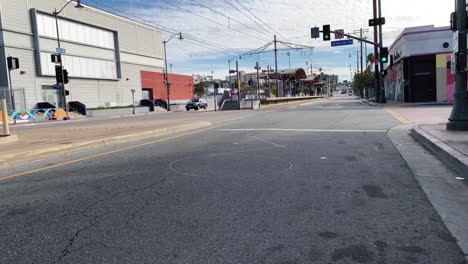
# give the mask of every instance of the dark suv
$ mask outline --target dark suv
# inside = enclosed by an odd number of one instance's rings
[[[185,108],[186,108],[187,112],[188,111],[191,109],[197,110],[202,109],[206,109],[207,107],[207,103],[199,99],[193,99],[187,103]]]

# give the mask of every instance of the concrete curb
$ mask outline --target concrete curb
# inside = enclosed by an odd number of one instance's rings
[[[421,144],[427,149],[431,151],[431,152],[455,171],[458,175],[463,176],[468,170],[468,157],[464,155],[455,149],[433,136],[423,130],[419,127],[414,127],[409,133]]]
[[[283,106],[287,105],[292,106],[298,104],[310,103],[315,102],[320,102],[328,100],[324,98],[317,98],[315,99],[311,99],[300,101],[289,102],[274,104],[265,104],[267,105],[260,104],[260,108],[259,109],[255,109],[258,110],[265,109],[277,106]]]
[[[9,136],[0,136],[0,145],[3,144],[11,143],[14,142],[18,141],[18,139],[17,135],[11,135]]]
[[[32,159],[41,155],[61,152],[59,153],[77,152],[82,151],[102,148],[104,149],[116,144],[127,143],[147,139],[164,135],[189,131],[208,127],[213,124],[210,122],[197,122],[199,123],[194,123],[153,130],[149,130],[141,132],[103,138],[95,140],[89,140],[70,144],[38,149],[32,150],[25,152],[17,153],[10,155],[6,155],[0,156],[0,168],[2,168],[19,164],[22,162],[11,162],[24,159]]]
[[[371,106],[380,106],[380,104],[379,104],[365,100],[365,99],[360,98],[361,101]]]

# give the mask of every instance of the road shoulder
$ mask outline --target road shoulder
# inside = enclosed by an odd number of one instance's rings
[[[442,219],[444,223],[458,244],[468,261],[468,227],[465,220],[468,219],[468,186],[462,181],[457,179],[457,175],[427,150],[412,138],[408,132],[415,125],[400,125],[389,130],[388,135],[395,147],[400,153],[432,204]]]

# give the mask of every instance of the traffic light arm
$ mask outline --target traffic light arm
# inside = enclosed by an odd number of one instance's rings
[[[359,41],[360,41],[376,46],[380,47],[380,44],[378,43],[373,42],[366,39],[364,39],[354,36],[344,33],[343,34],[343,35],[349,38],[355,39]],[[329,32],[335,34],[335,31],[331,31]],[[320,33],[323,33],[322,29],[321,31],[320,29]]]

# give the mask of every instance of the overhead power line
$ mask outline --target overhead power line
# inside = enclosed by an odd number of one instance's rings
[[[238,8],[233,4],[230,2],[226,0],[223,1],[225,2],[235,9],[236,10],[242,14],[250,20],[259,26],[269,34],[275,35],[273,34],[275,33],[270,32],[261,25],[256,21],[249,16],[244,12]]]
[[[173,29],[169,27],[163,26],[147,19],[141,18],[141,16],[135,15],[129,12],[116,8],[95,0],[88,0],[93,2],[99,6],[102,6],[115,11],[118,13],[123,14],[136,20],[141,22],[142,20],[146,24],[157,28],[162,31],[172,34],[178,33],[180,31]],[[240,51],[233,49],[214,43],[203,40],[186,33],[184,33],[184,38],[192,42],[192,43],[196,42],[202,44],[230,53],[231,55],[236,54]]]
[[[258,20],[271,30],[276,34],[283,38],[284,39],[290,41],[274,29],[268,24],[266,23],[261,19],[257,16],[249,9],[239,1],[237,0],[235,0],[238,4],[246,10]]]
[[[216,21],[201,15],[194,12],[188,9],[184,8],[180,6],[177,6],[177,8],[194,15],[204,19],[210,22],[220,26],[224,27],[226,26]],[[229,29],[245,35],[251,37],[256,38],[261,40],[266,41],[266,39],[262,38],[257,37],[259,36],[252,35],[248,33],[244,32],[240,30],[229,27]]]
[[[241,22],[223,13],[212,8],[208,6],[203,4],[200,2],[196,0],[192,0],[195,2],[201,6],[202,6],[218,14],[227,18],[228,18],[228,24],[230,21],[231,20],[247,28],[249,28],[261,34],[271,37],[271,35],[264,32],[260,31],[259,30]],[[229,26],[228,26],[229,28],[231,27]]]

